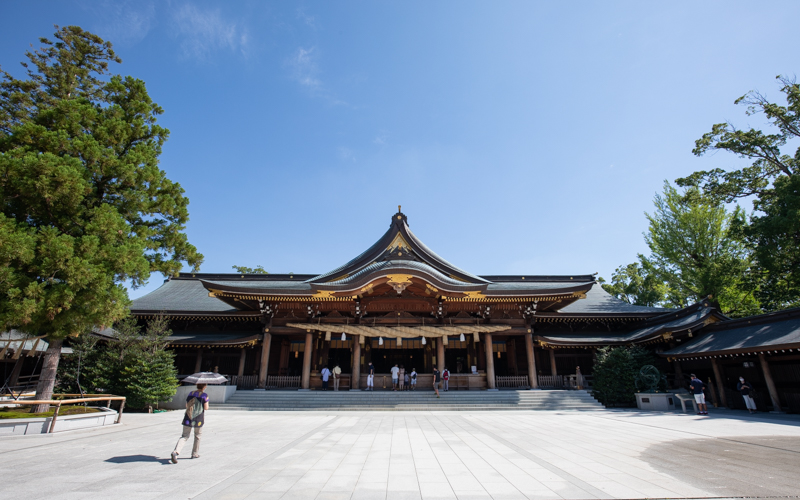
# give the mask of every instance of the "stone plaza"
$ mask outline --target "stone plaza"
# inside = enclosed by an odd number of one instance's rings
[[[0,473],[4,478],[3,499],[55,498],[216,499],[530,499],[788,497],[800,495],[800,419],[797,415],[749,414],[743,411],[713,410],[709,417],[628,410],[573,411],[413,412],[254,412],[238,411],[214,412],[211,408],[202,438],[201,459],[190,459],[188,445],[175,465],[168,456],[180,434],[180,413],[125,414],[121,425],[100,429],[0,439]]]

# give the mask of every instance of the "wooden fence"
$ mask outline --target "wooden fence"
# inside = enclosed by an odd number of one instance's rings
[[[530,386],[527,375],[523,376],[495,376],[495,387],[500,388],[530,388]]]
[[[253,389],[257,387],[258,381],[258,375],[245,375],[243,376],[230,376],[229,385],[236,385],[238,389]]]
[[[266,384],[267,388],[300,388],[301,376],[268,376]]]

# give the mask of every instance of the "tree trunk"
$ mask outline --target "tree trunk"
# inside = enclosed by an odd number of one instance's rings
[[[48,400],[52,398],[58,365],[60,360],[61,349],[63,344],[63,340],[48,340],[49,345],[45,355],[35,397],[36,400]],[[45,404],[41,404],[33,407],[31,411],[33,413],[45,412],[49,410],[49,405]]]

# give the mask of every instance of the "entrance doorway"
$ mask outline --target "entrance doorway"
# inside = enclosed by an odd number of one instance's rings
[[[416,368],[418,372],[422,370],[424,349],[375,349],[372,353],[372,362],[375,367],[376,373],[389,373],[395,364],[404,366],[405,370],[409,373],[412,369]]]

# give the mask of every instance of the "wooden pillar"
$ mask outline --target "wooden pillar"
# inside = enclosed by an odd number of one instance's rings
[[[259,370],[258,388],[265,390],[268,372],[269,356],[271,345],[271,333],[265,332],[263,337],[260,363]]]
[[[538,378],[536,369],[536,365],[532,333],[527,333],[525,336],[525,340],[527,360],[529,383],[532,389],[538,389]]]
[[[353,360],[352,362],[351,389],[359,389],[360,372],[360,368],[361,362],[360,363],[361,354],[360,335],[352,335],[353,345]]]
[[[444,371],[445,363],[445,349],[442,337],[436,339],[437,355],[437,361],[436,365],[440,372]]]
[[[557,373],[557,368],[555,356],[555,350],[551,348],[550,350],[549,348],[549,353],[551,369],[551,375],[556,377]]]
[[[708,386],[711,393],[711,397],[712,399],[713,405],[715,408],[719,407],[719,402],[715,385],[712,381],[713,380],[709,377],[707,386]]]
[[[18,384],[18,380],[22,369],[25,358],[25,356],[20,356],[16,361],[12,370],[9,381],[9,386],[12,387],[16,386]]]
[[[781,413],[781,405],[777,390],[772,377],[770,367],[765,355],[759,352],[758,356],[767,386],[772,402],[774,412]]]
[[[313,334],[307,331],[305,341],[301,385],[301,389],[308,390],[310,389],[310,377],[312,360],[313,340]]]
[[[194,372],[197,373],[201,371],[202,363],[202,357],[203,349],[198,349],[196,356],[196,359],[195,368]]]
[[[727,397],[720,367],[718,362],[716,358],[711,358],[711,361],[716,383],[717,389],[722,406],[728,407],[727,401]]]
[[[496,390],[495,378],[494,361],[493,352],[492,333],[484,333],[484,346],[486,362],[486,366],[487,388],[490,390]]]
[[[246,348],[241,348],[239,363],[238,370],[238,374],[237,372],[238,377],[242,377],[244,374],[245,363],[247,350]]]

